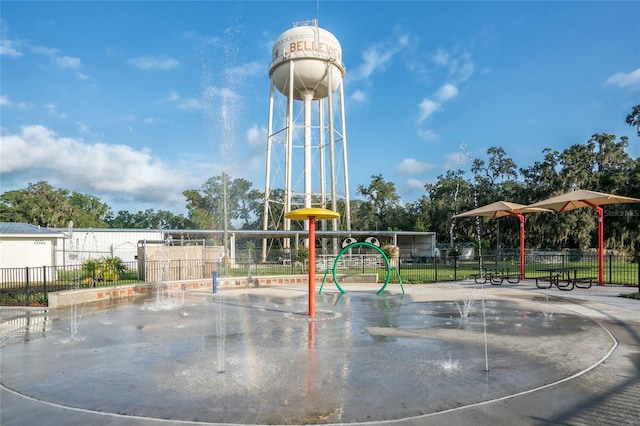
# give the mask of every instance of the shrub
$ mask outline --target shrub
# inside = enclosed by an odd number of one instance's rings
[[[118,257],[103,257],[99,259],[89,259],[82,264],[83,277],[85,280],[96,281],[118,281],[121,275],[126,271],[126,267],[122,264],[122,260]]]
[[[388,244],[390,245],[385,245],[381,247],[381,249],[389,259],[394,258],[399,256],[399,247],[394,245]]]

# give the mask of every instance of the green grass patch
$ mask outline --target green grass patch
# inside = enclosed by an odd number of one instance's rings
[[[640,291],[635,291],[637,292],[629,293],[621,293],[620,296],[621,297],[633,299],[638,300],[640,300]]]

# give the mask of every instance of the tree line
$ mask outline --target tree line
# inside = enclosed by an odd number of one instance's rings
[[[493,220],[481,218],[452,218],[456,214],[501,200],[527,205],[578,188],[639,198],[640,194],[640,158],[633,159],[628,155],[629,137],[598,133],[584,143],[573,145],[561,152],[546,148],[542,150],[542,159],[525,168],[519,168],[502,147],[489,147],[486,159],[473,159],[470,173],[463,170],[451,170],[437,177],[435,182],[425,184],[425,193],[414,202],[402,203],[394,184],[380,175],[371,176],[371,183],[357,187],[357,198],[351,200],[351,229],[357,230],[435,231],[439,242],[455,243],[481,240],[490,247],[517,247],[519,243],[519,221],[510,217]],[[151,209],[135,213],[120,210],[116,213],[97,197],[53,187],[46,181],[32,183],[23,189],[7,191],[0,195],[0,221],[28,223],[45,227],[66,228],[71,220],[76,227],[143,229],[234,229],[259,230],[263,228],[264,192],[254,189],[251,181],[224,175],[209,178],[199,189],[188,189],[183,192],[186,202],[187,215]],[[597,246],[597,215],[593,209],[578,209],[563,214],[545,213],[526,215],[527,247],[551,249],[570,248],[585,249]],[[606,248],[640,254],[640,204],[621,204],[604,206]],[[640,105],[636,105],[626,119],[627,124],[636,128],[640,138]],[[283,190],[277,189],[270,194],[271,199],[283,198]],[[275,222],[268,228],[275,229]]]

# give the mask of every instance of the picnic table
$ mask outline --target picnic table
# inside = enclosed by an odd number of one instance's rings
[[[570,267],[555,267],[536,269],[537,272],[543,272],[548,273],[548,286],[545,286],[541,281],[540,277],[536,277],[536,286],[541,289],[548,289],[555,285],[559,290],[572,291],[575,287],[589,289],[594,281],[598,279],[595,277],[578,277],[578,272],[589,268],[586,267],[572,266]]]
[[[510,283],[514,284],[519,283],[520,279],[519,268],[513,265],[492,265],[486,266],[486,265],[482,267],[483,273],[472,274],[476,283],[490,283],[493,285],[501,285],[505,279]]]

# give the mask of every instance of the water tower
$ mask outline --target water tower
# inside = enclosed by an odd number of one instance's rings
[[[283,216],[287,213],[298,208],[318,207],[339,211],[341,218],[321,222],[324,226],[328,223],[332,230],[350,230],[350,218],[346,137],[343,82],[345,74],[340,43],[334,35],[318,26],[317,20],[296,23],[278,37],[274,45],[272,61],[269,72],[270,78],[270,89],[265,183],[264,230],[275,227],[279,230],[291,230],[291,221]],[[266,256],[266,246],[263,246],[263,256]]]

